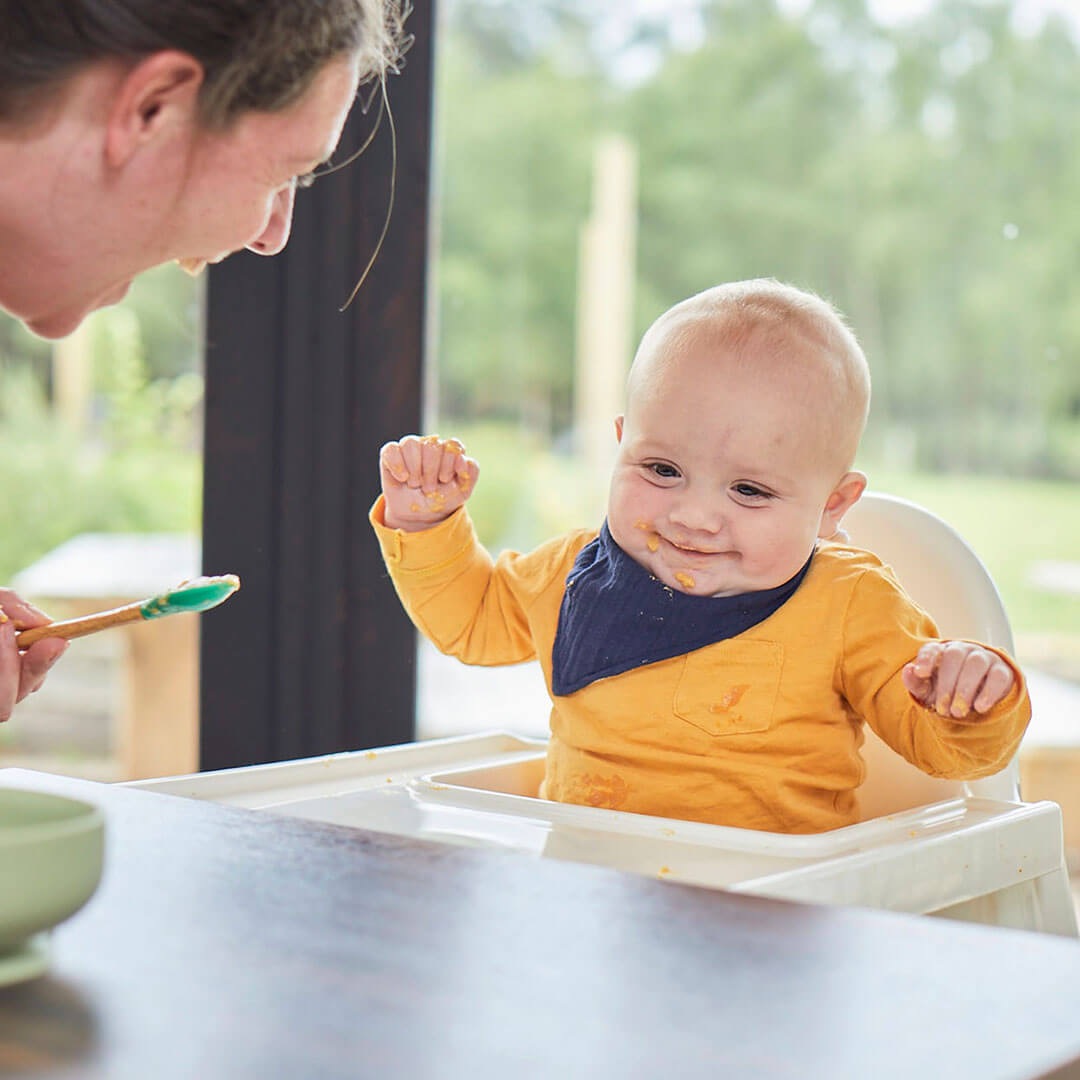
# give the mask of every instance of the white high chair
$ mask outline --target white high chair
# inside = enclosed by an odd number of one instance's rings
[[[930,777],[908,763],[867,729],[864,750],[868,776],[859,791],[861,823],[814,836],[791,836],[660,819],[614,811],[542,804],[534,796],[542,771],[542,755],[522,753],[504,764],[432,774],[412,786],[420,797],[504,813],[524,813],[522,799],[535,804],[530,815],[561,826],[548,837],[543,853],[660,873],[669,878],[791,899],[869,906],[1077,936],[1077,922],[1065,864],[1060,807],[1051,802],[1021,803],[1016,760],[995,776],[966,783]],[[936,619],[942,637],[979,640],[1013,653],[1013,639],[1004,607],[990,575],[970,546],[945,521],[911,501],[868,491],[843,520],[852,543],[870,549],[892,567],[908,593]],[[623,842],[621,855],[610,857],[600,831],[637,836],[649,854],[631,855]],[[654,845],[657,828],[670,839],[670,852],[659,872],[654,865],[665,853]],[[594,831],[591,839],[568,840],[571,820]]]
[[[770,833],[552,802],[536,797],[544,766],[544,742],[497,731],[290,762],[138,782],[134,786],[313,819],[454,843],[483,846],[614,867],[687,883],[803,901],[863,906],[1077,936],[1077,922],[1065,866],[1061,810],[1054,802],[1021,803],[1015,761],[996,776],[965,784],[926,777],[869,732],[864,749],[869,774],[859,793],[863,821],[813,836]],[[1012,651],[1012,637],[1002,603],[989,574],[970,547],[942,519],[905,500],[868,492],[844,519],[852,542],[875,551],[895,572],[911,596],[934,616],[944,637],[974,638]]]
[[[853,544],[873,552],[892,567],[908,595],[933,616],[943,638],[970,639],[989,644],[1015,655],[1012,633],[1000,595],[987,569],[965,540],[940,517],[908,500],[868,491],[844,517],[843,526]],[[965,783],[934,778],[916,769],[867,729],[863,753],[868,775],[858,794],[863,820],[959,794],[1019,802],[1019,769],[1015,757],[1007,768],[990,777]]]

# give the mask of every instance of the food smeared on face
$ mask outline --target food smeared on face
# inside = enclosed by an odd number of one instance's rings
[[[649,523],[640,520],[635,523],[635,528],[639,529],[648,533],[646,540],[646,545],[650,552],[655,553],[659,547],[659,535]]]

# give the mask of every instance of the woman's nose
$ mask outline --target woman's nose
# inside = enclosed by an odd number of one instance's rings
[[[286,245],[290,236],[294,205],[295,189],[292,184],[275,195],[269,220],[261,234],[247,245],[247,249],[261,255],[270,256],[278,254]]]

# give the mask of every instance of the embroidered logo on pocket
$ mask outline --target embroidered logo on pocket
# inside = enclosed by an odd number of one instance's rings
[[[779,643],[729,640],[721,644],[709,646],[687,655],[675,693],[674,712],[678,717],[713,736],[762,732],[771,726],[783,663],[783,648]]]

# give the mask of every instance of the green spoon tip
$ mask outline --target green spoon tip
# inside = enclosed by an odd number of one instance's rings
[[[182,612],[202,612],[221,604],[239,588],[240,582],[235,573],[212,577],[200,577],[183,583],[174,589],[147,601],[140,610],[144,618],[155,618]]]

